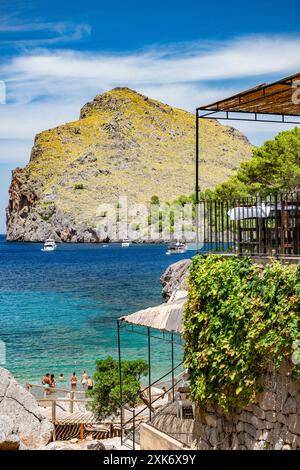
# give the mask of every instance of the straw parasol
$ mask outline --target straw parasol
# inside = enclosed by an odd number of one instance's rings
[[[179,298],[157,306],[138,311],[129,315],[120,318],[119,319],[128,323],[152,328],[167,332],[180,333],[183,331],[182,320],[185,304],[187,300],[187,293],[182,291],[182,296]]]

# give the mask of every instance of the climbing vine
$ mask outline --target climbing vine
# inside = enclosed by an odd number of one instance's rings
[[[296,342],[300,339],[299,325],[300,311],[300,268],[282,266],[278,261],[263,268],[254,265],[250,258],[224,257],[217,255],[203,256],[197,255],[193,260],[190,273],[189,284],[190,290],[184,319],[185,353],[185,365],[189,368],[192,398],[202,407],[220,405],[226,410],[247,405],[260,389],[260,378],[268,362],[278,367],[286,360],[290,361],[295,373],[299,373],[298,361],[291,361]]]

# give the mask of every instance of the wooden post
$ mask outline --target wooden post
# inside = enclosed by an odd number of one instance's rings
[[[52,400],[52,416],[53,432],[53,441],[57,440],[56,439],[56,400]]]
[[[69,410],[71,414],[72,413],[74,412],[74,392],[73,390],[70,394],[70,406]]]
[[[55,425],[56,421],[56,400],[52,400],[52,423],[54,423]]]
[[[84,424],[82,423],[80,423],[80,439],[81,441],[84,440]]]

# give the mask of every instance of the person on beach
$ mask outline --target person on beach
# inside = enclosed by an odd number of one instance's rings
[[[64,381],[65,380],[64,375],[62,372],[59,376],[59,381]]]
[[[54,374],[51,374],[50,381],[50,386],[51,388],[55,388],[55,378]]]
[[[51,383],[50,374],[48,373],[46,373],[42,380],[42,383],[46,389],[46,394],[49,395],[50,393],[50,389]]]
[[[73,372],[73,373],[70,380],[72,390],[73,389],[75,389],[77,385],[77,379],[76,372]]]
[[[87,387],[88,376],[85,370],[84,370],[82,374],[82,377],[81,384],[84,389]]]
[[[46,386],[50,386],[51,384],[50,374],[48,373],[46,373],[42,380],[42,384]]]
[[[93,381],[91,377],[92,376],[88,376],[87,381],[87,388],[88,390],[92,390],[93,388]]]

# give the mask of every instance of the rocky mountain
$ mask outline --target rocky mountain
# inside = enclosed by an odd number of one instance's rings
[[[195,118],[193,114],[158,102],[127,88],[117,88],[96,97],[92,102],[85,104],[81,110],[79,120],[42,132],[36,136],[29,163],[24,169],[17,168],[13,172],[7,211],[7,239],[13,241],[42,241],[50,235],[63,242],[96,242],[109,237],[97,233],[97,211],[99,204],[108,203],[117,204],[119,196],[127,196],[129,203],[147,203],[154,194],[162,201],[170,201],[182,194],[190,195],[194,190]],[[201,185],[202,189],[212,187],[225,180],[245,161],[251,157],[252,146],[242,134],[233,128],[222,125],[215,121],[204,120],[200,126],[203,155]]]

